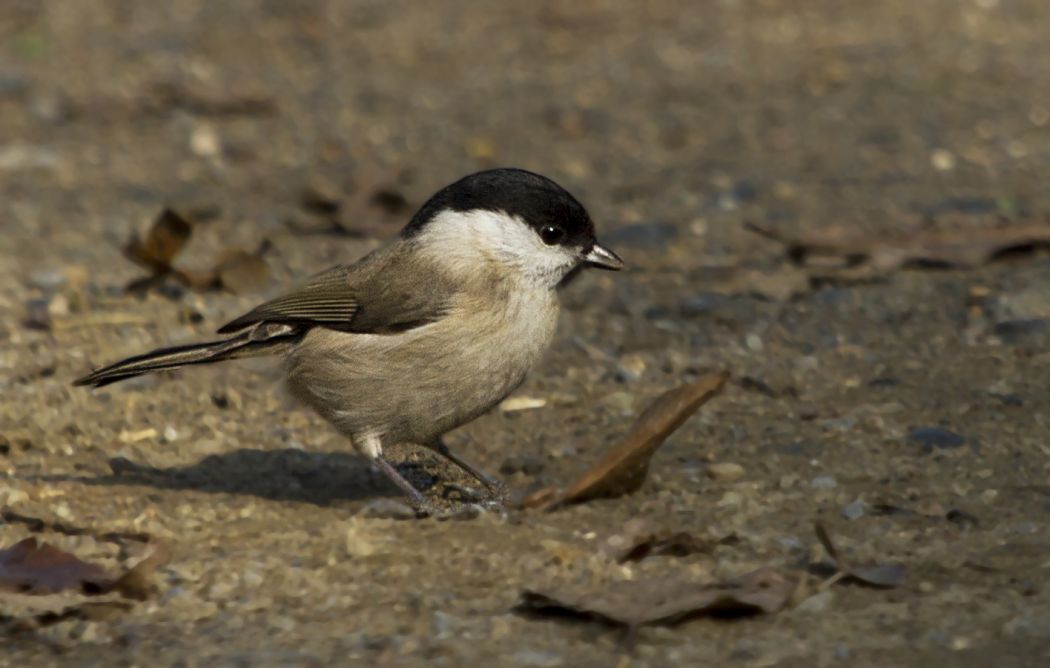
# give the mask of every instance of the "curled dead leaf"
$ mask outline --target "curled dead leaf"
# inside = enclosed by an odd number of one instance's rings
[[[193,228],[191,221],[172,209],[164,209],[152,224],[144,240],[135,233],[125,246],[124,253],[130,260],[150,271],[151,275],[133,280],[125,289],[130,292],[143,292],[157,287],[170,277],[187,287],[199,291],[225,289],[231,292],[241,294],[256,290],[263,286],[269,278],[269,267],[263,258],[272,246],[268,240],[264,240],[254,252],[237,249],[229,249],[220,254],[212,268],[204,271],[191,271],[175,266],[175,260],[191,237]]]
[[[192,227],[189,221],[173,210],[165,208],[154,220],[144,240],[135,232],[123,250],[126,257],[155,274],[166,274],[171,270],[174,259],[181,251],[192,235]]]
[[[815,526],[816,535],[838,571],[833,579],[879,588],[895,588],[904,584],[907,573],[904,565],[892,563],[855,567],[848,565],[837,548],[823,523],[817,522]]]
[[[761,613],[774,613],[788,606],[805,578],[785,574],[767,566],[725,583],[701,584],[694,582],[686,575],[672,575],[659,579],[623,581],[603,586],[600,590],[580,585],[523,590],[517,612],[535,615],[572,615],[596,620],[607,624],[635,628],[646,625],[673,625],[698,616],[736,616]]]
[[[35,537],[29,537],[0,552],[0,590],[24,594],[39,595],[56,593],[66,590],[79,590],[85,593],[94,593],[106,587],[108,580],[104,570],[99,566],[85,562],[74,555],[44,543],[39,543]]]
[[[651,458],[662,443],[705,403],[718,393],[730,377],[730,373],[722,371],[706,375],[693,382],[670,390],[657,397],[639,416],[621,441],[564,490],[545,488],[531,494],[522,501],[522,507],[550,510],[565,504],[579,503],[596,498],[621,496],[638,490],[646,479]]]
[[[861,270],[882,273],[906,267],[923,268],[974,267],[1005,256],[1050,247],[1050,223],[1037,223],[951,229],[926,229],[899,235],[877,235],[859,234],[847,228],[823,229],[816,235],[793,237],[753,223],[747,223],[747,229],[783,245],[787,257],[796,265],[855,274]]]

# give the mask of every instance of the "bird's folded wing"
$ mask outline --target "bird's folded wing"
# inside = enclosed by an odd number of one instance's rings
[[[316,326],[348,332],[386,334],[408,330],[437,320],[445,313],[454,293],[452,284],[438,273],[412,263],[397,267],[397,271],[384,271],[386,262],[366,261],[353,265],[335,267],[315,276],[297,290],[264,303],[220,328],[218,333],[232,333],[259,323],[285,323],[312,327]]]

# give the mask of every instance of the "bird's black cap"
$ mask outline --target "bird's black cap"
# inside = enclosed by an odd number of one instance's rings
[[[552,226],[563,231],[559,244],[587,248],[595,242],[594,225],[585,208],[567,191],[549,178],[526,170],[514,168],[499,168],[471,174],[441,189],[424,204],[401,232],[402,237],[409,238],[417,234],[439,213],[446,210],[461,212],[479,210],[499,212],[518,217],[538,232],[546,226]]]

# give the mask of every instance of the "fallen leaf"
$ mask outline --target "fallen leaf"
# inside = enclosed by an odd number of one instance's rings
[[[167,563],[170,557],[170,552],[165,543],[154,540],[147,544],[147,554],[122,575],[111,582],[110,590],[119,593],[122,597],[138,600],[146,600],[153,591],[152,575],[160,567]]]
[[[56,610],[52,609],[46,609],[40,612],[26,610],[19,614],[0,614],[0,631],[13,632],[25,632],[47,627],[69,620],[99,621],[111,619],[132,609],[132,604],[120,601],[90,601],[71,606],[66,606]]]
[[[676,532],[659,532],[636,536],[630,541],[618,546],[610,546],[610,556],[618,563],[623,563],[629,561],[637,561],[654,556],[666,556],[683,557],[693,554],[707,552],[713,547],[710,542],[684,531]]]
[[[192,223],[185,217],[171,209],[164,209],[154,221],[144,241],[135,233],[124,248],[125,256],[151,272],[149,276],[136,279],[126,286],[126,291],[140,293],[160,286],[170,277],[187,287],[199,291],[223,289],[239,294],[257,290],[265,284],[269,277],[269,268],[263,256],[272,248],[269,240],[264,240],[253,253],[238,249],[229,249],[219,255],[213,268],[205,271],[191,271],[175,267],[175,260],[192,235]]]
[[[574,585],[545,589],[527,589],[522,592],[517,611],[537,615],[574,615],[630,628],[656,624],[673,625],[697,616],[733,616],[780,611],[790,603],[802,582],[801,578],[784,575],[772,567],[763,567],[726,583],[700,584],[690,581],[687,576],[669,576],[655,580],[633,580],[614,583],[599,591],[583,585]]]
[[[883,273],[901,268],[957,268],[978,266],[1002,257],[1050,247],[1050,224],[1043,223],[935,230],[922,230],[900,235],[881,236],[860,234],[844,228],[824,229],[814,236],[791,237],[749,222],[747,229],[783,245],[787,256],[796,265],[856,274],[860,270]]]
[[[547,402],[545,398],[520,396],[506,399],[499,404],[499,410],[503,412],[515,412],[525,410],[529,410],[544,407]]]
[[[39,543],[35,537],[29,537],[9,548],[0,551],[0,590],[34,595],[55,593],[74,588],[90,594],[106,586],[108,581],[104,570],[99,566],[82,561],[74,555],[44,543]]]
[[[880,564],[857,567],[850,567],[844,560],[823,523],[817,522],[815,528],[818,539],[833,562],[838,571],[837,578],[858,584],[879,588],[894,588],[903,585],[906,579],[906,568],[901,564]]]
[[[640,488],[646,479],[651,458],[662,443],[705,403],[718,393],[730,377],[729,372],[716,372],[703,376],[692,383],[669,390],[653,401],[641,414],[621,441],[563,491],[545,488],[531,494],[522,501],[522,507],[538,507],[548,511],[566,504],[578,503],[597,498],[622,496]]]
[[[85,561],[70,553],[45,543],[39,543],[35,537],[29,537],[4,550],[0,550],[0,590],[19,594],[38,595],[54,594],[65,591],[75,591],[85,595],[94,596],[115,592],[126,598],[145,600],[151,591],[149,579],[153,572],[168,560],[169,552],[163,543],[155,541],[146,544],[146,555],[132,567],[117,577],[110,577],[102,567]]]
[[[153,222],[145,238],[141,239],[135,232],[123,250],[126,257],[157,275],[166,274],[171,271],[172,263],[188,241],[192,233],[192,227],[189,221],[175,211],[165,208]]]

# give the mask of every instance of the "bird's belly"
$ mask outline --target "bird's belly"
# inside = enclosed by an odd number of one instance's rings
[[[288,381],[293,392],[352,439],[366,433],[379,434],[384,443],[410,442],[425,443],[487,411],[520,384],[531,367],[540,359],[553,334],[557,310],[541,310],[542,318],[475,317],[468,336],[461,335],[464,329],[444,320],[398,335],[347,334],[324,329],[311,332],[289,356]]]

